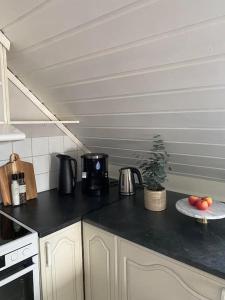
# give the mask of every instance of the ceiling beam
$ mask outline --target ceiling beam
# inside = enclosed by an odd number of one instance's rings
[[[10,48],[10,42],[8,38],[1,32],[3,31],[0,31],[0,42],[9,52]]]

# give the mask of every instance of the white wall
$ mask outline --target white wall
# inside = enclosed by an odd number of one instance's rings
[[[70,126],[71,131],[92,151],[99,151],[109,153],[112,164],[132,164],[137,153],[145,153],[151,146],[151,140],[154,134],[161,134],[171,155],[172,168],[175,175],[180,174],[225,181],[225,13],[225,0],[145,0],[141,1],[127,0],[105,1],[101,0],[89,1],[58,0],[43,2],[40,6],[32,1],[26,6],[14,4],[17,12],[12,13],[6,0],[0,14],[0,26],[12,42],[12,49],[9,54],[9,66],[36,95],[61,119],[81,120],[79,125]],[[23,113],[19,116],[15,108],[14,118],[24,117]],[[12,106],[16,108],[17,96]]]
[[[58,171],[59,164],[58,163],[58,159],[55,157],[56,153],[65,153],[77,159],[78,164],[78,168],[79,180],[80,178],[80,156],[84,153],[66,136],[53,136],[49,137],[28,138],[23,141],[11,142],[0,143],[0,166],[8,162],[10,154],[14,152],[19,154],[22,160],[33,163],[38,192],[40,192],[55,188],[57,187]]]
[[[225,0],[143,0],[139,1],[129,0],[104,1],[68,0],[45,1],[39,0],[14,4],[15,10],[10,9],[10,1],[5,1],[0,12],[0,27],[12,42],[12,48],[9,54],[9,68],[61,119],[81,120],[79,125],[69,126],[72,132],[93,151],[109,152],[111,163],[117,165],[137,164],[136,154],[145,154],[151,147],[151,140],[154,134],[160,134],[165,141],[171,160],[174,177],[173,187],[190,189],[190,176],[198,178],[195,180],[207,189],[211,182],[225,181],[225,11]],[[24,118],[23,112],[19,115],[16,109],[17,95],[13,103],[13,118]],[[29,109],[25,117],[29,118]],[[182,180],[177,180],[179,174]]]
[[[166,183],[165,181],[165,186],[167,190],[173,191],[190,195],[207,196],[205,195],[212,196],[214,199],[225,202],[225,186],[224,182],[219,182],[217,181],[204,179],[191,176],[178,175],[172,174],[168,174],[168,177]],[[110,177],[117,179],[118,179],[120,166],[110,164],[109,167],[109,173]]]

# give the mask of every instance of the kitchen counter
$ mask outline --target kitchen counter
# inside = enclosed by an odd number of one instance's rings
[[[176,210],[175,205],[176,201],[186,196],[184,195],[172,192],[167,192],[168,206],[166,210],[161,212],[152,212],[144,209],[143,196],[143,189],[138,189],[136,196],[128,197],[124,197],[123,201],[117,202],[98,211],[92,212],[84,217],[84,221],[118,236],[182,262],[222,278],[225,279],[225,219],[221,220],[212,220],[206,225],[196,222],[195,219],[183,215]]]
[[[15,207],[10,206],[6,207],[0,207],[1,210],[37,232],[38,232],[39,237],[43,237],[56,231],[80,221],[84,215],[94,210],[96,210],[102,207],[110,204],[118,200],[118,189],[117,182],[112,181],[110,185],[110,194],[100,197],[92,197],[84,195],[81,190],[81,184],[78,183],[74,195],[60,195],[56,189],[51,190],[39,193],[37,199],[29,200],[26,205]]]
[[[166,210],[162,212],[151,212],[144,209],[143,190],[139,187],[135,196],[119,196],[118,191],[118,186],[114,183],[110,188],[109,194],[102,197],[89,197],[82,194],[80,185],[79,183],[74,195],[62,196],[55,190],[39,193],[38,199],[31,200],[25,205],[18,207],[2,207],[1,209],[8,214],[38,232],[39,237],[43,237],[65,227],[73,224],[83,219],[84,221],[130,241],[202,270],[225,279],[225,219],[221,220],[214,220],[205,225],[198,223],[192,218],[183,215],[176,211],[175,206],[176,201],[185,197],[185,195],[173,192],[167,192],[168,206]]]

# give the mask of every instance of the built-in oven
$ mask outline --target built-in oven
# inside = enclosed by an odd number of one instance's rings
[[[39,281],[39,271],[38,266],[37,257],[33,257],[33,258],[25,260],[17,264],[12,267],[6,269],[0,273],[0,299],[9,300],[40,300]]]
[[[9,219],[0,213],[0,300],[40,300],[39,270],[38,251],[38,245],[37,234],[33,233],[13,220]]]

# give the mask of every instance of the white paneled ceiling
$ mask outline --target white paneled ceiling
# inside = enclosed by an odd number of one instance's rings
[[[161,134],[166,143],[174,173],[225,181],[225,4],[224,0],[102,0],[10,0],[0,1],[0,28],[13,44],[9,56],[9,67],[51,110],[59,119],[68,120],[79,119],[81,124],[68,126],[72,132],[93,151],[103,151],[110,154],[111,162],[118,165],[135,165],[139,163],[137,156],[147,155],[150,148],[153,135]],[[15,109],[12,116],[16,119],[24,117]],[[32,118],[36,120],[40,116],[32,112]],[[17,97],[12,97],[15,105]]]
[[[4,113],[3,106],[2,97],[3,97],[1,84],[0,86],[0,122],[3,121],[4,121],[4,114],[3,111]]]
[[[0,73],[0,122],[3,121],[4,121],[4,116],[3,101],[3,97],[2,84],[1,75],[1,71]],[[1,56],[0,58],[0,67],[1,65]]]

